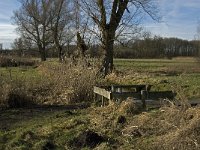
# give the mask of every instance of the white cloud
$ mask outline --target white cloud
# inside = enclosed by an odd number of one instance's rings
[[[3,43],[5,49],[6,48],[10,48],[10,44],[14,41],[15,38],[17,38],[17,35],[15,31],[16,26],[9,24],[0,24],[0,43]]]
[[[19,5],[19,1],[15,0],[0,0],[0,43],[3,43],[3,47],[6,48],[10,48],[10,42],[11,44],[16,37],[17,39],[17,35],[15,31],[16,26],[12,25],[11,24],[11,18],[13,14],[13,10],[14,10],[18,9]]]
[[[153,33],[153,34],[165,37],[176,37],[184,39],[193,40],[196,33],[196,25],[194,24],[189,24],[185,25],[185,26],[178,23],[176,24],[177,23],[170,24],[172,23],[166,24],[168,23],[151,23],[153,24],[148,24],[144,26],[146,29],[147,30]]]
[[[196,33],[196,30],[199,18],[198,14],[200,14],[200,0],[157,0],[158,3],[160,8],[160,12],[163,17],[162,22],[163,23],[156,23],[148,22],[144,25],[146,29],[150,31],[154,34],[166,37],[176,37],[191,40],[193,40]]]

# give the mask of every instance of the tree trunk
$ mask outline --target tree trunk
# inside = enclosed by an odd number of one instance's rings
[[[112,73],[114,67],[113,60],[113,54],[114,44],[115,32],[111,32],[110,30],[106,30],[104,33],[104,39],[105,39],[103,43],[104,43],[103,50],[105,51],[105,55],[103,61],[102,67],[104,67],[100,70],[103,72],[104,76],[108,75],[108,74]]]
[[[81,57],[84,58],[85,57],[85,53],[88,48],[86,44],[85,43],[84,39],[81,37],[80,32],[77,32],[77,46],[80,52]]]
[[[40,45],[38,45],[39,50],[41,58],[41,61],[46,61],[46,52],[45,47],[43,47]]]
[[[104,74],[105,76],[112,72],[113,70],[113,65],[114,67],[113,62],[113,43],[115,42],[109,42],[107,43],[106,43],[104,51],[105,51],[105,55],[103,60]]]
[[[41,56],[41,61],[46,61],[46,54],[45,50],[43,50],[40,52]]]
[[[64,53],[63,52],[62,46],[57,46],[57,48],[59,52],[59,61],[62,62],[64,58],[63,57]]]

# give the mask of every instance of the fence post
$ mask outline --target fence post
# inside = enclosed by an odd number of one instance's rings
[[[115,88],[112,84],[111,87],[111,92],[115,92]]]
[[[104,107],[104,97],[102,95],[102,107]]]

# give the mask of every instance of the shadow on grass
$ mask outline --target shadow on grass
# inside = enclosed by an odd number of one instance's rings
[[[24,123],[32,122],[38,124],[39,122],[43,122],[45,119],[49,119],[52,117],[59,117],[61,116],[56,114],[64,113],[66,117],[67,116],[74,115],[74,113],[73,112],[80,109],[88,108],[89,106],[89,104],[75,104],[73,105],[33,105],[29,107],[17,108],[13,108],[1,109],[0,112],[0,130],[4,131],[8,131],[15,128],[22,126],[23,126]]]

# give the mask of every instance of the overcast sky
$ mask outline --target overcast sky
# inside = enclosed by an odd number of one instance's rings
[[[165,37],[176,37],[184,39],[193,40],[195,36],[197,26],[200,21],[200,0],[156,0],[159,4],[160,12],[162,17],[162,21],[163,22],[159,23],[152,21],[147,20],[149,21],[144,22],[144,25],[148,31],[152,32],[154,34],[159,35]],[[12,23],[11,19],[14,10],[18,9],[20,5],[17,0],[0,0],[0,43],[3,43],[3,47],[6,48],[10,48],[10,45],[17,36],[15,29],[16,28]]]

